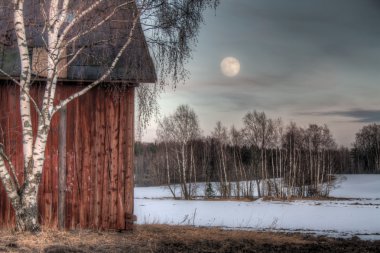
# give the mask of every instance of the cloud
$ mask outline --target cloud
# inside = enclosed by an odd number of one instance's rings
[[[227,88],[233,90],[233,91],[240,90],[247,92],[247,88],[251,91],[255,88],[277,88],[282,86],[285,84],[290,87],[299,85],[293,81],[293,72],[275,73],[269,73],[247,74],[240,74],[236,77],[230,78],[222,76],[213,79],[203,80],[201,84],[194,83],[195,85],[204,86],[208,86],[222,88]]]
[[[350,109],[352,110],[339,111],[321,112],[307,113],[309,114],[320,116],[336,116],[353,118],[352,122],[368,123],[379,122],[380,122],[380,110],[376,110],[356,109]],[[302,113],[300,114],[305,115],[306,113]]]
[[[292,77],[292,72],[282,74],[278,73],[261,73],[255,76],[242,76],[237,78],[236,82],[239,83],[249,86],[253,85],[257,87],[265,87],[267,88],[275,86],[281,85],[286,82],[290,81]]]

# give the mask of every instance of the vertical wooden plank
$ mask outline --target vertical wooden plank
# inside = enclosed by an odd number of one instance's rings
[[[72,163],[71,167],[72,183],[72,213],[71,228],[74,229],[78,227],[79,221],[79,207],[80,199],[79,197],[80,193],[80,189],[79,185],[80,183],[79,172],[80,163],[78,162],[80,154],[79,151],[80,140],[79,133],[79,127],[78,117],[79,113],[77,112],[78,108],[78,100],[74,100],[71,104],[72,108],[70,117],[71,121],[72,133],[71,139],[72,145]]]
[[[96,137],[97,141],[96,152],[96,167],[97,171],[96,176],[97,187],[96,194],[96,207],[95,214],[96,218],[95,223],[97,228],[102,228],[103,216],[102,217],[103,209],[103,193],[104,181],[105,159],[105,145],[106,135],[105,116],[107,112],[106,110],[102,92],[98,92],[98,96],[96,99]]]
[[[49,184],[50,189],[52,197],[52,203],[51,201],[52,209],[52,214],[50,224],[49,226],[52,228],[58,228],[58,210],[59,188],[59,124],[60,118],[58,113],[52,120],[51,135],[51,139],[50,150],[49,155],[51,159],[51,164],[50,168],[44,167],[51,170],[51,176]]]
[[[77,115],[77,121],[79,121],[79,117],[81,117],[80,124],[77,129],[81,137],[80,142],[81,146],[80,151],[80,162],[77,164],[80,166],[78,172],[81,176],[81,180],[79,181],[80,185],[80,227],[85,228],[86,227],[87,207],[87,200],[88,186],[87,182],[88,174],[88,162],[87,164],[88,159],[87,154],[88,156],[88,148],[89,144],[88,141],[90,137],[88,135],[88,111],[86,112],[87,105],[87,101],[85,99],[88,95],[88,93],[79,99],[79,110],[80,114]]]
[[[112,120],[114,113],[112,106],[112,98],[107,93],[104,98],[106,111],[104,112],[105,124],[105,130],[104,163],[104,169],[103,184],[102,217],[102,228],[105,229],[110,228],[112,217],[111,218],[112,202],[111,194],[112,190],[112,125]]]
[[[65,224],[66,216],[65,218],[66,194],[66,140],[67,118],[67,107],[65,106],[60,110],[59,133],[59,148],[58,146],[59,152],[59,180],[58,187],[59,191],[58,198],[58,225],[59,229],[65,229]]]
[[[133,179],[134,167],[133,161],[134,155],[134,109],[135,111],[134,104],[134,88],[132,87],[128,92],[128,113],[127,136],[127,162],[126,185],[126,199],[125,197],[126,205],[127,226],[132,226],[134,219],[134,203],[133,199],[134,193],[134,183]]]
[[[51,183],[52,189],[52,214],[51,227],[54,228],[58,228],[58,201],[59,191],[58,187],[59,183],[59,168],[58,147],[58,136],[57,134],[54,143],[55,149],[53,154],[52,155],[52,159],[53,163],[51,169],[53,170]],[[58,122],[57,125],[58,127]]]
[[[73,167],[74,177],[74,222],[75,228],[81,228],[80,220],[81,222],[82,189],[82,179],[81,157],[82,159],[81,152],[82,148],[81,137],[81,133],[80,129],[81,127],[81,123],[78,119],[80,118],[80,113],[79,108],[80,104],[78,99],[72,102],[75,102],[75,109],[73,117],[74,133],[74,165]]]
[[[75,185],[73,172],[74,162],[74,156],[72,151],[69,153],[67,153],[67,186],[68,188],[66,200],[67,202],[67,210],[66,225],[69,229],[73,229],[75,228],[74,217],[74,183]]]
[[[90,143],[89,150],[89,170],[90,172],[89,177],[88,204],[89,202],[88,213],[88,228],[94,229],[95,225],[95,217],[94,217],[96,201],[95,194],[97,181],[96,183],[96,170],[97,172],[96,163],[96,157],[95,148],[97,144],[96,139],[95,119],[96,109],[96,90],[92,90],[90,107],[89,111],[90,115],[89,134],[90,138],[89,143]]]
[[[70,229],[75,229],[75,216],[74,209],[75,211],[74,202],[74,193],[75,195],[74,188],[75,181],[74,174],[75,162],[74,137],[74,131],[75,133],[74,124],[74,120],[75,102],[67,105],[67,109],[66,113],[67,115],[67,122],[66,137],[67,141],[66,146],[67,163],[66,165],[67,169],[66,184],[67,189],[66,196],[66,227]],[[64,90],[64,98],[68,96],[72,93],[72,88],[65,85]]]
[[[118,144],[119,142],[118,151],[118,174],[117,207],[117,229],[121,230],[125,230],[125,214],[126,212],[124,202],[124,188],[126,187],[125,182],[125,173],[126,168],[124,151],[126,146],[126,128],[125,130],[126,122],[127,117],[125,108],[127,107],[126,101],[128,101],[125,95],[120,97],[118,106],[119,108],[119,122],[118,120],[119,128],[119,137]]]
[[[40,197],[42,194],[43,198],[43,210],[44,210],[42,218],[43,224],[47,226],[48,227],[50,227],[51,222],[52,218],[52,195],[51,191],[49,194],[48,192],[46,193],[40,194]]]
[[[118,187],[118,163],[119,129],[119,115],[118,108],[119,110],[118,101],[114,98],[110,98],[109,101],[111,109],[109,113],[110,119],[110,127],[111,131],[110,142],[110,172],[111,176],[110,181],[111,186],[110,188],[111,190],[110,211],[109,215],[110,219],[110,228],[116,228],[117,220],[117,207],[118,197],[117,193]]]
[[[93,107],[91,103],[93,99],[94,92],[92,90],[80,98],[81,124],[81,129],[80,127],[81,135],[82,150],[81,157],[81,163],[82,183],[81,190],[82,188],[81,207],[81,227],[89,227],[90,208],[91,186],[91,146],[91,124],[93,123],[92,114]]]

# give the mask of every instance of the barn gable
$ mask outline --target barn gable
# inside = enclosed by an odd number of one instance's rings
[[[93,81],[99,78],[111,64],[123,43],[128,38],[132,25],[132,18],[136,10],[136,6],[133,3],[119,8],[111,18],[98,28],[83,36],[77,41],[65,49],[66,56],[63,60],[62,65],[67,62],[71,62],[65,71],[65,75],[60,76],[62,81],[84,81],[86,82]],[[157,78],[153,62],[149,52],[143,31],[140,22],[132,34],[132,42],[123,54],[116,67],[108,79],[109,82],[120,82],[151,83],[155,82]],[[11,0],[5,0],[3,5],[0,5],[0,68],[12,76],[18,77],[20,72],[20,62],[16,40],[14,32],[11,7]],[[33,60],[33,73],[36,77],[41,76],[43,78],[44,66],[36,67],[46,55],[44,52],[45,48],[46,34],[43,33],[44,27],[44,21],[41,15],[34,15],[39,12],[40,4],[40,0],[32,0],[26,2],[26,18],[28,25],[27,29],[28,45],[30,49],[30,55]],[[85,20],[82,26],[74,30],[71,37],[77,34],[85,32],[87,22],[89,27],[93,23],[100,22],[104,16],[104,8],[113,8],[120,0],[107,1],[102,5],[95,9],[89,20]],[[72,61],[73,54],[82,46],[86,46],[81,54]],[[90,0],[82,0],[83,6],[88,2],[93,2]],[[0,73],[0,77],[5,75]]]

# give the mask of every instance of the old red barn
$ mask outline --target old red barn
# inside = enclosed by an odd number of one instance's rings
[[[54,116],[47,146],[45,165],[39,191],[39,207],[41,224],[48,227],[57,227],[59,223],[69,228],[127,229],[133,221],[133,184],[135,87],[140,83],[156,82],[154,66],[148,51],[140,23],[133,35],[133,41],[122,57],[116,68],[107,80],[81,97],[68,104],[67,108]],[[133,8],[127,6],[117,11],[114,16],[102,26],[71,47],[65,49],[67,57],[62,64],[69,63],[60,75],[56,101],[66,98],[100,76],[109,65],[121,46],[119,42],[130,33],[130,18]],[[19,103],[19,88],[3,73],[0,80],[0,141],[4,146],[5,152],[11,156],[19,181],[23,181],[22,142]],[[29,24],[38,24],[28,29],[30,54],[32,60],[34,80],[32,94],[40,104],[44,90],[44,59],[46,55],[42,38],[34,29],[38,29],[39,15],[35,14],[37,5],[30,1],[26,15]],[[16,78],[20,76],[20,62],[16,45],[14,41],[12,14],[5,5],[0,7],[0,69]],[[14,211],[0,182],[0,227],[14,227]],[[82,55],[70,63],[70,56],[76,47],[88,44]],[[108,41],[100,45],[90,44],[94,41]],[[34,125],[37,121],[37,114],[33,111]],[[98,9],[99,15],[105,10]]]

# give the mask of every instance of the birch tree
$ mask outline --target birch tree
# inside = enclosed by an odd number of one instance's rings
[[[268,184],[268,174],[266,161],[267,159],[267,148],[274,144],[277,138],[276,130],[279,125],[279,120],[274,120],[267,118],[265,112],[261,112],[253,111],[246,114],[243,119],[244,127],[244,132],[247,142],[253,147],[258,147],[260,150],[261,177],[262,178],[257,177],[256,179],[258,194],[260,198],[263,189],[260,189],[261,182],[260,181],[264,179]]]
[[[201,136],[197,114],[187,105],[180,105],[172,115],[165,117],[160,123],[157,130],[158,135],[166,137],[166,142],[171,142],[172,149],[171,154],[174,155],[177,162],[176,170],[180,180],[182,196],[186,199],[190,199],[192,195],[192,186],[191,182],[195,180],[194,154],[193,141]]]
[[[354,150],[356,154],[356,159],[355,163],[359,170],[359,171],[369,173],[367,172],[371,172],[380,173],[380,125],[376,124],[371,124],[361,128],[356,134],[354,145]]]
[[[217,152],[217,165],[219,173],[219,180],[220,190],[221,196],[225,198],[230,197],[231,193],[231,185],[228,173],[227,163],[228,159],[227,154],[227,145],[229,140],[228,136],[227,129],[220,121],[218,121],[212,133],[212,136],[216,142]]]
[[[174,198],[176,198],[175,191],[175,185],[172,185],[172,181],[170,176],[173,169],[170,165],[169,152],[175,152],[175,145],[174,141],[175,136],[173,136],[173,126],[170,121],[169,117],[164,117],[159,123],[159,125],[157,129],[157,138],[159,142],[163,143],[164,147],[165,147],[164,158],[164,166],[166,171],[165,173],[167,180],[166,184],[168,187]]]
[[[237,130],[234,125],[230,128],[230,142],[232,149],[232,154],[233,166],[235,174],[235,180],[234,180],[236,185],[235,194],[235,196],[239,199],[241,194],[246,197],[248,196],[248,184],[249,184],[246,171],[242,163],[242,158],[241,151],[243,144],[243,139],[244,137],[241,131]]]
[[[96,86],[110,80],[122,57],[130,48],[136,38],[136,31],[141,25],[147,37],[146,42],[153,54],[160,78],[155,87],[161,87],[170,83],[174,85],[185,79],[188,73],[183,66],[189,57],[203,20],[202,14],[207,7],[217,7],[218,0],[201,0],[197,1],[185,0],[83,0],[79,1],[65,0],[28,1],[22,0],[0,0],[0,6],[2,13],[0,37],[6,39],[1,43],[16,47],[18,51],[20,62],[20,71],[16,76],[0,68],[1,74],[11,80],[18,87],[22,130],[24,179],[21,183],[16,176],[14,166],[5,151],[4,143],[0,143],[0,180],[16,213],[16,228],[20,230],[39,231],[37,198],[39,185],[43,171],[46,145],[52,120],[55,114],[75,99],[83,95]],[[95,80],[86,84],[82,89],[59,101],[56,101],[57,84],[62,74],[70,64],[84,56],[92,57],[92,60],[102,62],[103,65]],[[127,29],[122,33],[111,36],[104,34],[99,38],[104,26],[109,25],[110,21],[116,19],[123,12],[128,12],[130,17],[126,25]],[[44,93],[41,103],[37,103],[37,98],[32,96],[31,89],[37,76],[43,79]],[[29,43],[33,40],[43,41],[40,53],[47,57],[36,58],[40,67],[34,69],[34,61],[33,47]],[[153,104],[143,99],[155,97],[154,90],[160,90],[153,87],[153,93],[145,92],[141,97],[140,104],[149,116]],[[91,54],[93,47],[111,46],[114,51],[103,51],[104,55]],[[32,123],[32,107],[39,117],[36,125]]]

